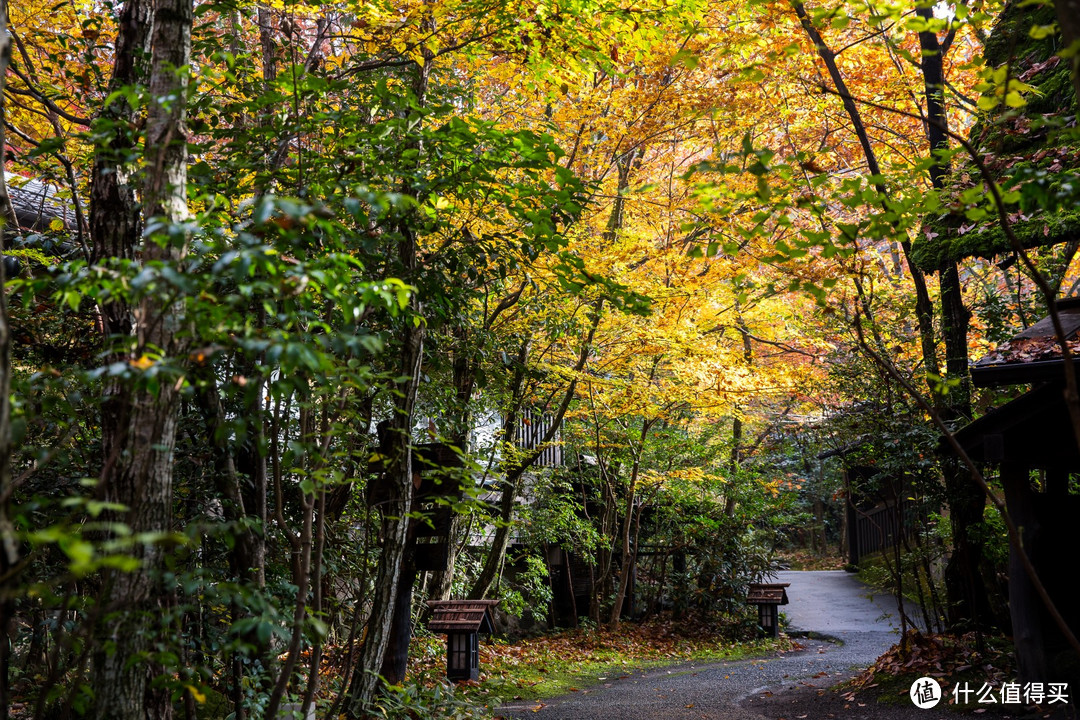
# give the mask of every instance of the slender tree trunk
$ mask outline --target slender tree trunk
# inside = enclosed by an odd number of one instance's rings
[[[0,649],[0,720],[8,720],[10,703],[9,688],[11,650],[13,642],[16,590],[20,552],[18,539],[10,515],[10,500],[12,489],[12,475],[11,462],[12,448],[10,396],[11,386],[10,326],[7,305],[7,280],[2,260],[10,225],[12,234],[17,232],[17,223],[10,205],[4,174],[0,172],[0,276],[0,579]],[[6,116],[4,86],[11,49],[11,39],[7,32],[8,0],[0,0],[0,149],[6,148],[4,120]]]
[[[483,599],[489,594],[501,568],[509,542],[514,504],[522,476],[539,458],[543,446],[553,439],[574,396],[578,383],[576,374],[582,372],[590,353],[594,336],[602,317],[604,300],[600,299],[593,304],[590,328],[580,350],[578,359],[572,371],[575,375],[564,394],[562,401],[544,438],[537,444],[537,448],[508,470],[504,484],[499,516],[492,544],[480,574],[469,593],[469,599]],[[623,222],[625,201],[624,192],[629,186],[629,174],[640,151],[636,149],[617,159],[619,193],[613,204],[604,236],[609,241],[614,239]],[[504,425],[504,439],[513,437],[517,421],[515,416],[511,424]]]
[[[507,476],[503,484],[503,493],[500,503],[500,512],[491,547],[478,577],[468,595],[470,599],[483,599],[489,595],[502,566],[509,543],[515,499],[524,473],[533,466],[542,453],[544,447],[554,439],[569,406],[575,396],[578,380],[576,376],[584,368],[591,350],[594,337],[602,316],[604,302],[602,298],[593,304],[589,329],[580,349],[578,359],[572,370],[575,376],[570,382],[546,432],[533,449],[507,470]],[[504,425],[504,442],[511,442],[517,425],[517,415],[524,399],[519,396],[515,402],[515,406]],[[527,342],[519,355],[519,370],[523,371],[527,358],[528,346]]]
[[[954,263],[942,271],[940,280],[947,374],[962,383],[944,398],[936,381],[930,376],[939,374],[932,321],[933,310],[922,273],[910,260],[909,245],[905,240],[903,246],[916,291],[916,311],[929,386],[938,406],[953,420],[970,415],[970,392],[967,371],[967,326],[969,314],[963,303],[957,269]],[[987,589],[980,580],[981,548],[970,531],[971,526],[981,521],[985,497],[974,498],[977,490],[960,467],[944,469],[950,507],[953,511],[954,556],[946,570],[946,584],[954,611],[949,614],[952,619],[979,617],[977,624],[990,619],[985,607]],[[928,122],[925,127],[932,152],[948,148],[948,117],[944,99],[944,78],[942,49],[934,32],[919,33]],[[790,0],[802,25],[825,63],[863,149],[871,174],[880,175],[880,168],[861,117],[838,68],[834,54],[827,46],[800,2]],[[931,164],[930,177],[935,187],[941,188],[949,167],[939,159]],[[917,8],[916,12],[926,19],[932,15],[931,8]],[[887,190],[880,184],[877,190],[883,199]]]
[[[737,414],[742,410],[736,402],[734,409],[735,413],[732,423],[732,444],[729,459],[729,469],[733,476],[740,467],[742,460],[743,423],[741,417]],[[737,326],[741,339],[743,351],[743,359],[747,366],[753,366],[753,348],[749,331],[742,313],[742,309],[737,297],[735,303]],[[724,514],[728,517],[734,517],[736,506],[736,499],[733,493],[729,490],[725,502]]]
[[[422,319],[423,309],[419,299],[414,294],[410,299],[409,312],[403,319],[400,335],[399,376],[405,379],[399,385],[390,427],[391,450],[387,471],[389,497],[384,512],[384,535],[374,584],[375,590],[360,659],[350,683],[348,710],[351,717],[363,717],[380,687],[379,673],[391,638],[403,569],[406,563],[408,535],[413,498],[412,429],[414,422],[414,406],[421,378],[425,329],[424,322],[413,323],[414,318]],[[413,226],[415,218],[406,216],[399,224],[398,258],[404,281],[413,283],[420,267],[418,239]],[[418,107],[424,108],[431,62],[426,62],[416,70],[413,91]],[[415,190],[406,182],[402,192],[415,196]],[[417,141],[410,145],[422,153],[421,144]]]
[[[402,376],[408,378],[399,387],[399,395],[395,405],[395,417],[392,423],[392,453],[387,472],[389,495],[384,512],[384,536],[374,583],[375,591],[360,663],[354,671],[349,703],[350,713],[355,717],[363,717],[380,686],[379,674],[390,638],[402,573],[407,551],[407,539],[413,495],[413,472],[411,446],[411,432],[413,421],[413,409],[420,378],[424,330],[422,325],[414,327],[407,317],[402,332],[402,348],[400,357]],[[402,256],[411,255],[415,262],[415,239],[410,230],[403,234],[412,239],[402,241]],[[421,312],[419,303],[413,298],[411,310],[417,314]]]
[[[482,599],[487,596],[497,576],[503,560],[509,539],[509,528],[521,473],[516,473],[515,468],[511,468],[502,484],[502,495],[500,499],[499,516],[492,544],[480,573],[469,594],[470,599]],[[523,400],[525,373],[532,340],[523,341],[517,355],[511,386],[512,395],[511,404],[503,427],[502,442],[509,449],[512,444]]]
[[[945,569],[945,581],[950,601],[949,614],[950,625],[957,628],[986,627],[993,623],[989,598],[993,590],[984,580],[981,570],[984,563],[983,542],[975,533],[982,521],[987,498],[961,464],[947,460],[943,466],[946,492],[951,512],[953,553]],[[964,304],[958,266],[950,261],[939,273],[940,298],[946,354],[946,377],[955,383],[946,393],[935,393],[943,418],[952,422],[967,422],[971,415],[971,389],[968,366],[968,330],[971,313]],[[947,162],[938,154],[949,149],[947,106],[944,99],[944,57],[936,32],[920,32],[919,37],[927,114],[926,133],[934,157],[929,172],[933,188],[940,190],[944,188],[949,169]],[[932,20],[932,8],[916,8],[916,13],[925,20]]]
[[[446,600],[451,598],[457,558],[459,551],[460,541],[466,526],[460,515],[454,514],[451,518],[447,542],[447,565],[444,570],[432,572],[429,584],[430,591],[429,598],[435,600]]]
[[[881,170],[860,113],[847,87],[836,61],[836,55],[826,44],[812,22],[802,2],[798,0],[789,0],[799,19],[804,30],[815,46],[827,69],[842,102],[864,154],[870,175],[881,176]],[[924,365],[930,390],[935,393],[934,381],[930,376],[939,375],[939,370],[933,325],[934,307],[929,295],[924,273],[910,260],[911,244],[905,239],[900,242],[916,294],[916,313]],[[887,189],[879,182],[875,187],[883,204],[887,195]]]
[[[136,193],[135,164],[130,159],[136,155],[138,139],[135,129],[141,124],[140,112],[128,103],[124,95],[118,93],[96,121],[108,139],[96,147],[90,186],[90,207],[91,263],[98,264],[113,260],[132,260],[141,240],[142,218]],[[146,60],[150,57],[154,10],[153,0],[128,0],[121,10],[115,47],[113,72],[108,88],[110,93],[146,83],[148,70]],[[122,381],[106,381],[101,408],[102,451],[106,468],[118,461],[125,426],[127,405]],[[101,329],[107,342],[112,338],[130,338],[133,330],[131,308],[121,301],[111,300],[100,305]],[[118,348],[117,359],[121,359],[130,346]]]
[[[654,420],[642,420],[637,449],[634,457],[624,511],[624,517],[621,535],[621,550],[622,554],[616,591],[609,621],[612,626],[618,626],[626,596],[631,575],[636,562],[636,543],[631,547],[631,531],[635,516],[636,488],[640,471],[640,461],[647,435],[653,424]],[[653,372],[650,376],[651,383],[659,362],[653,365]]]
[[[949,601],[947,614],[950,627],[962,630],[987,627],[995,623],[989,599],[993,589],[985,582],[982,571],[984,563],[983,540],[979,537],[977,528],[982,524],[986,503],[985,493],[971,480],[970,474],[962,464],[952,459],[945,459],[942,466],[952,531],[953,550],[945,569],[945,585]],[[968,378],[967,330],[970,313],[963,303],[957,268],[953,262],[941,272],[941,299],[944,322],[943,332],[946,342],[946,376],[959,381],[940,402],[942,417],[947,421],[962,423],[970,419],[970,384]]]
[[[138,659],[149,646],[154,618],[162,615],[158,604],[167,593],[158,576],[164,551],[156,544],[146,544],[135,550],[141,568],[129,573],[110,572],[102,599],[105,614],[93,659],[92,677],[95,690],[93,718],[114,720],[169,719],[173,708],[166,693],[148,692],[148,675],[153,671]],[[186,68],[190,61],[192,0],[155,0],[153,38],[143,206],[145,218],[156,218],[169,225],[186,219],[187,137],[185,125]],[[176,437],[178,384],[165,381],[155,391],[141,385],[128,389],[122,414],[128,418],[116,440],[117,455],[114,462],[107,458],[101,481],[106,499],[129,507],[119,518],[135,533],[169,532],[171,523],[173,451]],[[138,312],[137,353],[159,349],[167,359],[182,357],[184,341],[177,334],[182,319],[176,306],[150,295],[141,302]],[[172,262],[183,256],[184,247],[176,247],[174,238],[167,234],[164,246],[147,237],[141,251],[142,260]]]

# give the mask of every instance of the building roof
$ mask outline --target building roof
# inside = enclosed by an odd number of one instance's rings
[[[1001,345],[972,365],[971,374],[973,384],[978,387],[986,387],[1038,382],[1059,381],[1064,379],[1062,353],[1051,317],[1047,316]],[[1080,362],[1080,297],[1060,298],[1056,303],[1059,318],[1072,356]]]
[[[428,605],[433,611],[432,618],[428,624],[429,631],[445,633],[454,632],[477,633],[492,633],[494,628],[491,616],[491,610],[498,604],[498,600],[448,600],[444,601],[428,601]]]
[[[75,213],[73,204],[68,200],[61,197],[58,189],[39,180],[28,178],[5,171],[5,177],[11,202],[20,226],[27,230],[40,231],[49,230],[53,220],[59,220],[63,229],[71,229],[75,223]]]

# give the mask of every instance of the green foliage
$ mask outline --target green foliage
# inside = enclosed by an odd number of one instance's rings
[[[482,705],[458,692],[452,683],[445,681],[428,688],[415,684],[399,686],[389,686],[386,693],[379,699],[372,716],[389,720],[403,720],[411,718],[445,718],[449,720],[468,720],[472,718],[485,718],[493,716],[490,707]]]
[[[548,568],[544,559],[528,553],[522,558],[521,567],[514,575],[513,582],[499,593],[502,610],[515,617],[525,617],[531,614],[539,621],[543,616],[542,609],[548,607],[552,599],[552,594]]]

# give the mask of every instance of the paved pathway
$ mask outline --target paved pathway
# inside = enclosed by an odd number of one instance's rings
[[[534,717],[543,720],[759,720],[763,717],[753,710],[739,706],[739,702],[752,695],[779,691],[796,685],[830,686],[868,666],[898,638],[898,623],[894,622],[895,604],[888,596],[869,597],[869,590],[844,571],[778,572],[777,582],[791,582],[788,592],[790,604],[782,608],[789,619],[790,629],[822,633],[840,640],[842,644],[817,639],[800,641],[807,647],[802,651],[752,660],[705,664],[687,664],[635,673],[622,678],[598,679],[598,685],[570,695],[548,700],[538,711],[536,702],[511,704],[501,709],[505,717]]]

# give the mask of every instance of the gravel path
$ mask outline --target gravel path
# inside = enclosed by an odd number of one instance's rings
[[[630,674],[619,678],[598,678],[598,685],[541,703],[514,703],[500,709],[505,717],[534,717],[546,720],[655,720],[665,719],[756,720],[774,716],[739,704],[794,686],[813,688],[832,686],[870,664],[896,641],[899,626],[892,619],[896,609],[890,597],[869,597],[869,590],[844,571],[786,571],[778,574],[778,582],[791,582],[788,592],[791,603],[783,608],[792,630],[819,632],[841,642],[812,639],[804,640],[805,650],[751,660],[706,664],[686,664]]]

